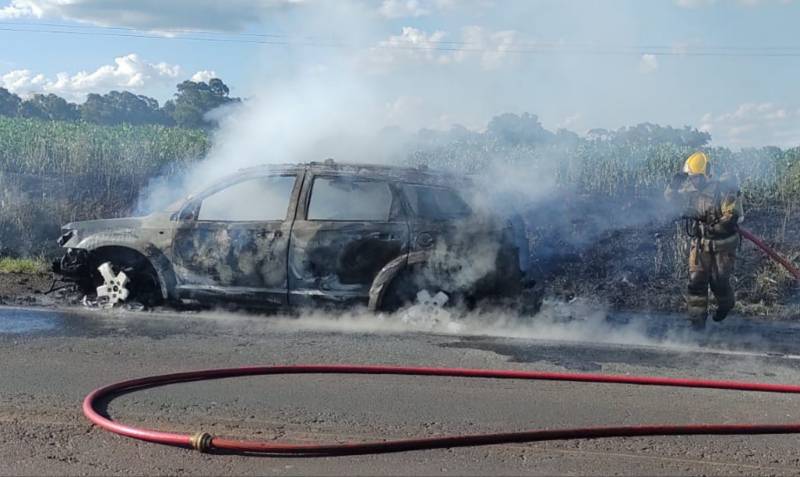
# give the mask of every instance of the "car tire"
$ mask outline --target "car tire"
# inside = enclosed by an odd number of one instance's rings
[[[122,253],[124,254],[102,255],[96,256],[93,278],[93,290],[89,291],[87,300],[100,306],[109,308],[126,305],[140,305],[145,308],[156,306],[162,301],[160,283],[156,271],[147,259],[135,253]]]
[[[424,284],[415,279],[418,275],[413,268],[402,270],[390,283],[385,293],[379,309],[385,312],[395,312],[405,307],[419,303],[419,297],[422,292],[426,292],[424,301],[426,305],[443,306],[451,306],[454,302],[453,295],[431,284]],[[445,303],[438,305],[440,295],[438,293],[443,293],[447,298]]]

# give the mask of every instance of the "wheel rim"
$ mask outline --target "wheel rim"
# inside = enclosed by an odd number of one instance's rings
[[[130,280],[126,274],[122,271],[115,274],[111,262],[105,262],[98,267],[98,270],[103,279],[103,284],[96,288],[97,299],[100,307],[107,308],[111,308],[126,300],[129,296],[130,292],[127,286]]]

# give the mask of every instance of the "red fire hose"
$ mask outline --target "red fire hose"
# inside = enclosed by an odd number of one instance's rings
[[[205,452],[212,451],[282,455],[322,456],[383,453],[412,450],[570,439],[646,436],[760,434],[781,434],[800,433],[800,423],[778,424],[701,424],[624,426],[537,430],[503,433],[443,436],[439,437],[354,443],[298,444],[263,441],[226,439],[199,432],[194,435],[164,432],[140,428],[113,421],[96,410],[97,402],[134,390],[176,383],[245,376],[288,374],[360,374],[539,380],[646,385],[799,394],[800,386],[794,385],[654,377],[595,374],[577,374],[549,372],[445,368],[343,365],[291,365],[214,369],[147,377],[120,382],[100,388],[90,393],[83,402],[83,413],[96,425],[117,434],[155,443],[194,448]]]
[[[779,263],[791,274],[798,280],[800,281],[800,271],[793,264],[773,250],[772,248],[765,244],[762,240],[746,229],[740,227],[739,232],[741,236],[750,241],[763,251],[774,260]]]

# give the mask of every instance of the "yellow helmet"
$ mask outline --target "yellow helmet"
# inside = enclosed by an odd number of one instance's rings
[[[708,175],[710,163],[708,156],[702,152],[695,152],[688,157],[683,168],[683,172],[692,175]]]

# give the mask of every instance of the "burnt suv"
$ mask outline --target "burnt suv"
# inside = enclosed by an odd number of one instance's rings
[[[52,267],[64,280],[75,282],[87,297],[106,307],[126,302],[150,304],[162,302],[271,307],[365,304],[372,310],[394,310],[425,295],[435,303],[516,302],[534,284],[525,275],[528,253],[527,240],[513,221],[475,210],[464,198],[472,185],[463,177],[421,169],[339,164],[330,162],[247,168],[164,210],[144,217],[83,221],[66,224],[58,242],[67,251]]]

